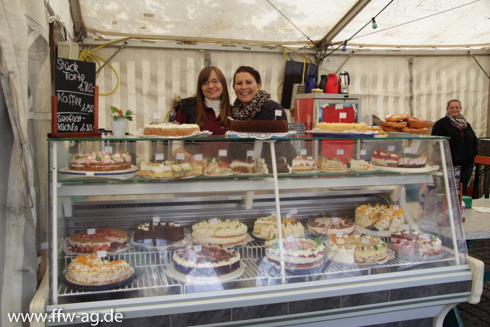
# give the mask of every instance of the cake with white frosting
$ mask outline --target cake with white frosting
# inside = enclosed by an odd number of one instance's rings
[[[311,171],[315,169],[315,160],[310,156],[298,156],[292,160],[292,171],[302,172],[306,172]]]
[[[320,238],[314,240],[306,238],[300,238],[289,236],[282,241],[283,249],[285,269],[306,269],[316,267],[323,263],[324,252],[325,248]],[[280,266],[281,259],[281,255],[279,241],[266,249],[266,255],[267,259],[277,266]]]
[[[404,230],[403,232],[396,232],[391,235],[391,249],[397,254],[406,256],[421,257],[432,256],[441,254],[442,250],[442,243],[440,239],[434,235],[417,232],[412,232],[408,230]]]
[[[129,169],[131,168],[131,155],[126,151],[120,151],[114,154],[111,154],[104,151],[92,152],[80,152],[72,154],[68,159],[69,169],[79,171],[115,171]]]
[[[354,222],[354,218],[339,217],[335,217],[331,215],[327,214],[321,214],[316,217],[309,217],[307,223],[307,229],[317,234],[327,236],[334,234],[336,234],[340,232],[344,234],[349,235],[353,234],[355,229]]]
[[[379,238],[368,235],[360,236],[362,235],[343,235],[340,237],[332,234],[325,244],[326,254],[331,260],[342,263],[349,264],[359,264],[383,262],[387,259],[387,244]]]
[[[126,279],[132,276],[134,272],[134,270],[128,263],[123,260],[110,261],[102,259],[94,254],[86,254],[74,258],[68,266],[66,275],[65,276],[67,280],[73,283],[84,285],[101,285],[118,282]]]
[[[214,218],[207,221],[202,221],[197,223],[192,226],[192,236],[194,243],[205,245],[215,245],[232,246],[246,241],[248,236],[247,231],[247,226],[237,220],[222,220]]]

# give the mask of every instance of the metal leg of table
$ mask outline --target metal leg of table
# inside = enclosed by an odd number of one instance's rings
[[[479,164],[475,164],[475,175],[473,189],[472,193],[472,197],[473,199],[477,199],[479,198],[478,194],[479,182]]]

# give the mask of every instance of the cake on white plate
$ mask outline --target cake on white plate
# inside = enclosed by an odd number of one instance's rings
[[[217,245],[230,246],[242,243],[248,239],[247,226],[237,220],[230,220],[228,219],[222,220],[214,218],[207,221],[202,221],[197,223],[192,226],[192,236],[194,243],[205,245]]]
[[[344,234],[350,235],[354,233],[355,226],[354,225],[354,218],[339,217],[335,217],[329,214],[321,214],[316,217],[309,217],[307,223],[307,229],[317,234],[327,236],[339,233],[340,232]]]
[[[290,236],[282,240],[285,269],[307,269],[317,267],[323,263],[324,252],[325,248],[320,238],[315,239],[301,238]],[[281,256],[279,241],[266,249],[266,256],[275,266],[280,266]]]
[[[315,164],[315,160],[310,156],[298,156],[292,160],[292,171],[302,172],[306,172],[314,170],[316,165]]]
[[[355,223],[362,228],[369,228],[374,227],[381,231],[400,231],[405,221],[405,213],[403,209],[398,207],[396,208],[392,205],[389,207],[384,205],[380,206],[378,203],[375,207],[368,204],[364,204],[357,207],[355,211]]]
[[[371,163],[365,160],[360,159],[360,160],[353,159],[351,158],[347,158],[347,168],[357,171],[363,171],[372,170],[373,168]]]
[[[320,156],[317,161],[316,166],[319,169],[326,171],[345,171],[347,167],[341,160],[335,157],[336,158],[331,159],[327,157],[323,156]]]
[[[331,235],[325,244],[326,254],[331,260],[341,263],[350,264],[380,263],[385,261],[388,259],[387,252],[387,244],[379,238],[368,235],[343,235],[340,237],[337,235]]]
[[[103,260],[95,254],[86,254],[77,257],[72,260],[68,266],[66,275],[65,276],[67,280],[73,283],[84,285],[101,285],[118,282],[126,279],[132,276],[134,272],[134,270],[126,261],[122,260],[111,261]]]
[[[174,266],[175,270],[182,274],[188,275],[188,278],[197,277],[216,277],[232,273],[240,267],[240,263],[241,257],[238,251],[231,249],[226,249],[222,247],[213,245],[211,246],[203,245],[201,246],[192,246],[176,251],[173,256]]]

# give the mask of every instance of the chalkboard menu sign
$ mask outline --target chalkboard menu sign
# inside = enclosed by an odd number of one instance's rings
[[[98,122],[98,111],[97,113],[98,93],[95,83],[96,77],[96,63],[60,58],[56,58],[54,63],[55,93],[52,100],[53,111],[52,134],[48,135],[50,137],[61,137],[84,136],[101,135],[97,130]]]

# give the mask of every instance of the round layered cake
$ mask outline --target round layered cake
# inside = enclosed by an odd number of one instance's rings
[[[272,216],[266,217],[261,217],[256,220],[254,224],[254,230],[253,234],[258,238],[266,240],[265,245],[266,247],[270,246],[278,241],[279,239],[277,224],[277,218]],[[282,237],[285,238],[289,236],[299,237],[303,236],[305,231],[303,226],[297,218],[282,218]]]
[[[115,171],[129,169],[131,168],[131,155],[126,151],[120,151],[114,154],[110,154],[103,151],[97,152],[81,152],[72,154],[68,159],[69,169],[79,171]]]
[[[111,261],[103,260],[95,255],[90,254],[86,254],[74,258],[68,266],[66,275],[65,276],[67,280],[73,283],[84,285],[101,285],[118,282],[126,279],[132,276],[134,272],[134,270],[128,263],[123,260]]]
[[[185,237],[184,232],[184,228],[177,223],[169,222],[170,223],[162,222],[157,223],[148,223],[140,224],[137,228],[134,233],[134,241],[145,245],[149,247],[160,246],[164,246],[171,245],[176,242],[182,241]]]
[[[229,250],[219,246],[203,246],[196,247],[198,246],[189,247],[176,251],[173,256],[174,266],[175,270],[182,274],[200,277],[211,277],[229,274],[237,270],[240,266],[240,254],[235,250]]]
[[[379,238],[368,235],[363,236],[359,235],[343,235],[342,237],[338,237],[335,235],[331,235],[325,246],[327,255],[331,260],[342,263],[351,264],[360,264],[384,262],[387,258],[387,244]]]
[[[442,244],[441,239],[431,234],[425,234],[418,232],[413,232],[406,230],[402,232],[396,232],[391,235],[391,248],[397,255],[401,255],[413,257],[428,257],[441,254],[442,250]]]
[[[334,217],[331,215],[325,215],[321,214],[316,217],[309,217],[307,224],[307,229],[317,234],[327,236],[335,234],[341,232],[346,235],[350,235],[354,233],[355,226],[354,225],[354,218],[338,217]]]
[[[319,238],[315,240],[303,238],[288,237],[282,241],[283,247],[285,268],[290,269],[305,269],[317,267],[323,263],[323,259],[325,247],[324,246]],[[280,266],[281,257],[279,241],[266,249],[266,258],[275,265]]]
[[[192,233],[193,241],[198,244],[207,245],[215,245],[232,246],[246,241],[248,236],[247,231],[247,226],[237,220],[232,221],[228,219],[223,221],[219,219],[211,219],[208,221],[203,221],[193,225],[192,228],[193,232]]]
[[[127,239],[127,235],[124,231],[114,228],[96,228],[92,234],[88,234],[89,230],[85,230],[82,232],[68,236],[68,244],[74,252],[83,253],[88,253],[103,250],[107,251],[113,249],[121,247]]]

